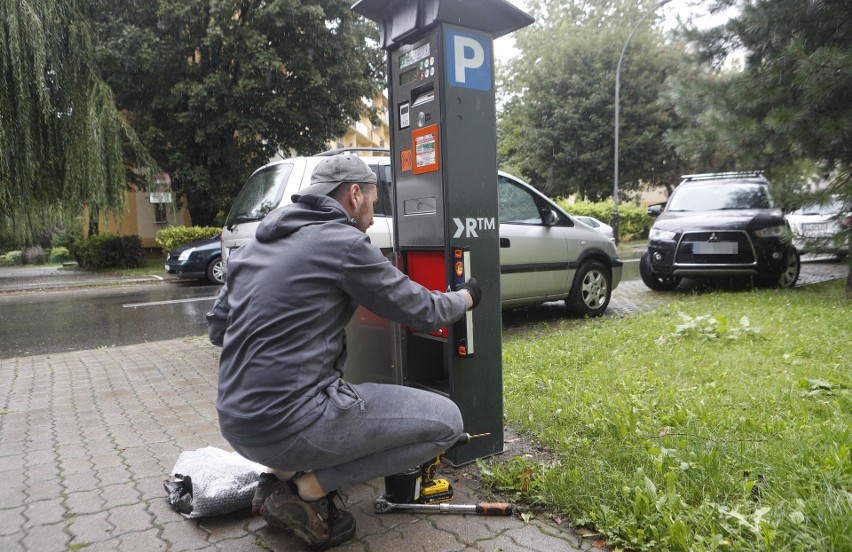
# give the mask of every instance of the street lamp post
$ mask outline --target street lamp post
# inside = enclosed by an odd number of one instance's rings
[[[614,207],[613,220],[613,233],[616,245],[620,241],[619,230],[618,194],[619,186],[619,131],[620,123],[619,119],[620,115],[620,76],[623,59],[628,46],[640,24],[652,13],[660,7],[670,2],[672,0],[661,0],[640,17],[632,29],[622,49],[617,63],[615,91],[614,146],[614,173],[613,196]]]

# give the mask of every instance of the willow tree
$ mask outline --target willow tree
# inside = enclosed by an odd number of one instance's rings
[[[93,65],[94,48],[91,42],[92,33],[80,10],[79,0],[0,0],[0,243],[22,245],[32,241],[37,233],[57,220],[79,215],[85,204],[94,210],[109,209],[121,213],[127,184],[124,145],[130,144],[129,151],[137,152],[139,164],[148,164],[127,123],[116,109],[110,89],[98,76]]]

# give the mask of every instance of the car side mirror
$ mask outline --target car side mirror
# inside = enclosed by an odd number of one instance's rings
[[[543,217],[543,221],[546,226],[553,226],[558,222],[558,218],[556,214],[552,210],[548,209],[542,213]]]
[[[648,215],[652,217],[658,217],[661,213],[662,209],[662,205],[660,204],[656,204],[648,207],[647,212]]]

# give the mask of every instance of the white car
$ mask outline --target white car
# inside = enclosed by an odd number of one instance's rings
[[[538,304],[549,301],[564,300],[571,311],[581,315],[598,316],[606,310],[613,290],[620,282],[623,264],[619,259],[613,242],[570,216],[548,198],[521,180],[506,173],[498,172],[498,201],[502,307],[507,308]],[[316,156],[295,158],[271,163],[255,171],[237,197],[226,219],[222,235],[222,257],[226,262],[231,251],[252,239],[260,221],[271,209],[290,203],[292,195],[309,183],[314,167],[327,155],[340,152],[336,151]],[[367,231],[373,244],[390,253],[392,246],[392,215],[393,209],[390,160],[385,150],[380,157],[361,156],[378,176],[379,201],[375,210],[374,225]]]
[[[800,253],[827,253],[837,255],[849,254],[848,233],[852,224],[852,213],[844,212],[842,201],[836,197],[824,204],[808,204],[786,215],[787,220],[793,233],[793,244]]]
[[[585,224],[613,241],[614,241],[613,227],[595,218],[590,216],[572,215],[573,218]]]

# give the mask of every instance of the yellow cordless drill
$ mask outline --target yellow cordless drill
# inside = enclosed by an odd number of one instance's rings
[[[436,479],[435,474],[437,469],[441,464],[441,457],[439,454],[434,461],[427,462],[421,466],[421,477],[419,498],[416,501],[423,504],[431,504],[450,501],[454,495],[452,487],[447,479],[440,478]],[[472,439],[488,436],[491,433],[484,433],[472,435],[464,432],[459,439],[453,446],[467,443]]]

